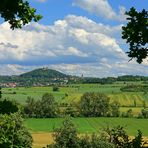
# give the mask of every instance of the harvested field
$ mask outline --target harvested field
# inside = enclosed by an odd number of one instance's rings
[[[33,141],[33,148],[41,148],[49,144],[53,143],[53,140],[52,133],[48,133],[44,132],[45,133],[32,133]]]
[[[48,144],[52,144],[54,140],[53,141],[52,133],[49,133],[44,132],[40,133],[32,133],[33,140],[34,140],[33,144],[33,148],[41,148],[47,145]],[[148,137],[143,137],[143,140],[147,142],[145,145],[146,146],[148,146]],[[131,138],[134,138],[132,135]]]

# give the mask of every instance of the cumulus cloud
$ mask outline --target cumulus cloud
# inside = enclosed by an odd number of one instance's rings
[[[128,63],[127,61],[113,62],[111,64],[110,60],[105,61],[101,59],[99,63],[91,64],[93,63],[77,64],[61,64],[41,65],[26,66],[10,64],[0,64],[1,69],[0,74],[1,75],[17,75],[33,70],[33,69],[45,67],[45,66],[51,69],[54,69],[66,74],[71,75],[80,76],[83,74],[84,77],[108,77],[112,76],[114,77],[124,75],[143,75],[147,76],[148,74],[147,66],[143,65],[138,65],[135,63]]]
[[[1,45],[0,51],[1,49],[0,61],[6,61],[12,63],[21,62],[26,63],[33,61],[39,62],[37,61],[47,62],[56,61],[57,57],[61,63],[61,59],[67,58],[67,62],[70,62],[72,60],[68,56],[75,58],[79,57],[87,59],[92,60],[91,55],[98,56],[112,56],[118,58],[126,58],[124,53],[118,44],[116,39],[113,37],[120,28],[120,26],[114,27],[109,26],[105,26],[102,24],[98,24],[84,17],[80,17],[73,15],[69,15],[63,20],[59,20],[55,22],[53,26],[46,26],[35,23],[30,23],[32,24],[26,26],[21,30],[15,30],[13,31],[9,29],[9,25],[6,23],[0,24],[0,36],[1,42],[0,47]]]
[[[42,3],[43,3],[47,1],[48,0],[35,0]]]
[[[9,29],[9,25],[6,23],[0,24],[0,63],[1,69],[0,74],[17,74],[28,71],[32,69],[41,67],[45,65],[51,68],[59,70],[65,73],[70,74],[78,75],[83,73],[87,76],[97,76],[101,77],[113,75],[119,75],[123,73],[123,72],[128,74],[133,73],[137,74],[141,74],[141,71],[144,71],[144,74],[148,74],[148,71],[146,62],[142,65],[135,64],[137,62],[133,62],[127,63],[128,59],[126,55],[120,46],[119,37],[122,25],[114,26],[114,27],[95,22],[85,17],[72,15],[68,15],[62,20],[57,20],[53,25],[47,26],[36,23],[31,23],[20,30],[15,30],[13,31]]]
[[[74,0],[73,5],[76,6],[77,6],[85,10],[86,10],[91,13],[96,14],[94,15],[100,16],[106,19],[112,20],[125,21],[125,17],[126,18],[124,14],[125,12],[125,8],[122,6],[119,7],[119,14],[118,14],[113,10],[108,1],[109,0]]]
[[[2,43],[1,41],[0,46],[3,46],[7,48],[18,48],[18,46],[16,45],[14,45],[10,43]]]

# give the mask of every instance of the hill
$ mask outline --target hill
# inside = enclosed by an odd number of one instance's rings
[[[69,77],[67,75],[55,70],[46,68],[39,68],[41,69],[36,69],[34,70],[20,75],[21,78],[51,78],[49,79],[54,78],[64,78]]]
[[[63,84],[67,83],[70,76],[62,73],[58,71],[52,69],[44,68],[39,68],[23,74],[16,76],[0,76],[0,86],[4,87],[8,87],[23,86],[27,87],[30,86],[46,86],[54,84]]]
[[[23,74],[14,76],[0,76],[0,86],[5,87],[25,86],[46,86],[56,84],[75,84],[73,83],[82,84],[94,83],[105,84],[112,84],[116,82],[124,81],[125,83],[128,82],[135,82],[140,81],[138,82],[143,82],[144,85],[148,84],[148,77],[146,76],[139,76],[127,75],[115,77],[100,78],[90,77],[82,77],[67,75],[58,71],[52,69],[44,68],[39,68]],[[9,84],[12,83],[14,84]]]

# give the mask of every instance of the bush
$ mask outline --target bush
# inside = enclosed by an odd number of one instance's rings
[[[16,93],[14,90],[13,94],[17,94]]]
[[[148,118],[148,109],[142,109],[141,112],[141,114],[139,114],[139,118]]]
[[[59,91],[59,87],[57,86],[53,86],[53,91]]]

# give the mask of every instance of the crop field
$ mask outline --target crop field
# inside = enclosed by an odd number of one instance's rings
[[[29,87],[7,88],[2,88],[2,94],[3,98],[8,98],[12,100],[15,100],[20,103],[24,105],[26,101],[27,97],[31,97],[37,100],[41,99],[44,93],[52,93],[55,98],[56,102],[61,103],[69,103],[71,104],[79,102],[82,95],[86,92],[97,92],[104,93],[110,98],[110,102],[113,102],[115,100],[119,102],[121,107],[120,108],[120,113],[127,112],[127,110],[132,109],[133,116],[137,116],[141,111],[144,106],[148,107],[148,93],[140,92],[121,92],[121,87],[128,85],[123,82],[118,83],[101,85],[102,84],[73,84],[65,86],[59,87],[59,91],[53,91],[53,86],[43,87]],[[72,120],[78,130],[79,134],[85,134],[98,133],[103,128],[107,126],[115,126],[119,125],[124,126],[130,136],[136,135],[138,129],[140,129],[145,137],[148,137],[148,132],[147,127],[148,123],[148,119],[126,118],[99,117],[101,118],[72,118]],[[29,118],[24,121],[26,126],[32,134],[34,141],[34,148],[42,147],[49,143],[53,142],[52,135],[53,129],[61,126],[63,118],[51,118],[41,119]],[[135,82],[127,82],[130,84],[138,84]],[[143,83],[138,82],[139,85]]]
[[[103,128],[107,126],[113,127],[114,126],[120,125],[124,127],[127,131],[127,132],[130,136],[134,136],[137,132],[138,129],[140,128],[144,136],[148,136],[148,129],[147,131],[148,120],[146,119],[128,118],[111,118],[102,117],[98,118],[72,118],[72,120],[78,130],[79,133],[99,133],[99,131]],[[24,122],[28,129],[32,132],[44,132],[49,133],[53,132],[53,128],[54,129],[61,126],[62,122],[65,119],[61,118],[57,118],[43,119],[37,119],[33,118],[31,119],[26,119]]]
[[[127,118],[109,118],[102,117],[98,118],[72,118],[72,120],[74,124],[78,131],[79,135],[96,133],[98,134],[101,130],[103,128],[108,127],[106,126],[113,127],[119,125],[124,126],[128,134],[132,137],[136,135],[137,134],[137,130],[140,129],[141,130],[143,135],[145,138],[145,140],[147,140],[148,134],[147,126],[148,124],[148,120],[146,119]],[[53,142],[53,138],[52,135],[53,129],[57,128],[61,126],[64,119],[63,118],[59,118],[41,119],[37,119],[33,118],[31,119],[27,119],[23,122],[25,122],[25,124],[32,134],[34,142],[33,143],[33,147],[35,148],[39,148],[44,146]]]
[[[116,100],[121,104],[119,105],[129,107],[134,106],[139,107],[143,107],[144,102],[144,100],[147,106],[148,104],[148,93],[138,92],[123,92],[119,89],[123,86],[127,84],[121,83],[116,83],[114,84],[107,84],[103,85],[97,84],[76,84],[60,87],[59,86],[59,91],[53,91],[51,86],[47,87],[32,87],[24,88],[26,87],[12,88],[4,88],[3,91],[3,97],[6,98],[10,98],[15,100],[21,103],[21,104],[25,104],[27,97],[32,97],[36,100],[41,99],[41,98],[43,94],[48,92],[53,94],[55,98],[58,103],[70,103],[77,102],[79,101],[81,96],[86,92],[97,92],[104,93],[110,97],[110,101],[112,102],[112,101]]]

